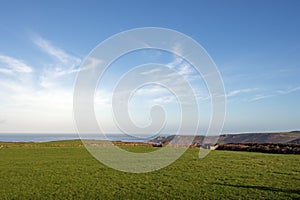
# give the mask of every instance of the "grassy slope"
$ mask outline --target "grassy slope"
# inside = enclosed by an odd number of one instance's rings
[[[205,159],[197,159],[198,149],[190,149],[178,160],[167,168],[147,174],[131,174],[116,171],[105,166],[96,160],[81,146],[79,141],[63,142],[45,143],[39,144],[11,145],[7,148],[0,148],[0,193],[1,199],[72,199],[76,198],[89,199],[113,199],[139,199],[143,198],[152,199],[162,198],[175,199],[217,199],[221,198],[240,199],[259,199],[263,198],[272,199],[300,199],[300,155],[283,155],[225,151],[213,151]],[[137,146],[135,147],[122,147],[135,151],[154,150],[150,147]]]

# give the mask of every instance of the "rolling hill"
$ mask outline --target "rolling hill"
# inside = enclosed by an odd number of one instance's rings
[[[288,132],[266,133],[253,133],[231,134],[223,134],[218,137],[216,136],[209,136],[205,138],[205,136],[195,136],[194,140],[193,141],[192,146],[198,146],[203,143],[214,143],[216,140],[218,144],[237,143],[280,143],[284,144],[289,143],[299,144],[300,142],[300,131],[293,131],[292,132]],[[172,135],[170,136],[165,137],[159,136],[149,142],[160,143],[168,143],[170,142],[178,145],[182,145],[189,144],[189,140],[190,142],[193,136],[185,136],[181,135],[181,136]]]

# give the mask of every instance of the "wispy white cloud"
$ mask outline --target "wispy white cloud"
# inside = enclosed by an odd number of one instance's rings
[[[167,67],[171,68],[172,69],[173,69],[179,66],[183,61],[183,59],[177,56],[174,56],[174,58],[171,62],[167,64]]]
[[[147,71],[141,72],[141,75],[148,75],[159,72],[162,70],[159,68],[154,68],[154,69]]]
[[[0,54],[0,63],[4,64],[4,67],[2,68],[0,68],[0,73],[10,74],[19,73],[29,73],[33,72],[33,67],[32,67],[25,63],[25,61],[21,60],[8,56]]]
[[[165,88],[160,86],[140,88],[135,94],[136,95],[143,96],[151,99],[152,102],[159,103],[169,103],[174,102],[174,94],[170,94],[172,90],[177,96],[185,99],[185,102],[180,103],[188,103],[189,100],[192,94],[198,99],[207,100],[207,95],[202,90],[204,87],[206,91],[207,90],[205,86],[200,84],[204,84],[204,82],[198,83],[200,81],[192,82],[196,80],[201,80],[201,78],[197,71],[186,61],[180,57],[176,55],[174,55],[172,60],[164,65],[169,68],[175,72],[172,72],[163,70],[159,68],[154,68],[148,71],[141,72],[141,74],[146,76],[150,76],[153,78],[150,80],[157,80],[158,83],[163,85],[167,87]],[[174,52],[180,54],[182,53],[181,45],[177,44],[174,48]],[[195,94],[188,92],[190,85],[194,90]],[[171,91],[167,91],[169,87]]]
[[[137,93],[133,94],[139,98],[143,98],[143,97],[147,98],[148,102],[152,102],[161,104],[174,102],[175,98],[173,94],[166,88],[159,85],[153,85],[145,87],[144,87],[136,91],[136,92]]]
[[[149,96],[158,95],[166,94],[168,92],[167,89],[161,86],[156,85],[152,85],[152,86],[143,87],[143,88],[137,90],[135,94],[136,95],[145,95]]]
[[[0,73],[2,73],[8,75],[12,75],[13,74],[13,70],[5,68],[0,68]]]
[[[183,75],[189,75],[193,73],[195,73],[195,71],[192,66],[188,64],[185,60],[177,56],[175,56],[174,60],[167,64],[168,67],[177,71],[178,74]]]
[[[63,87],[44,88],[40,88],[35,85],[28,84],[27,82],[11,79],[2,79],[0,82],[0,96],[5,97],[0,99],[1,117],[8,121],[1,127],[0,132],[50,132],[72,132],[72,91]]]
[[[176,98],[174,96],[168,95],[169,96],[164,96],[156,98],[153,100],[155,103],[163,104],[167,103],[176,102]]]
[[[37,37],[32,41],[45,52],[55,58],[60,62],[66,67],[71,68],[77,67],[80,64],[81,60],[81,59],[74,56],[65,52],[65,51],[60,48],[55,46],[49,41],[41,37]]]
[[[288,88],[284,90],[278,90],[274,92],[270,92],[265,94],[259,94],[255,95],[252,99],[251,97],[249,101],[256,101],[272,97],[280,96],[285,95],[296,92],[300,90],[300,86],[296,86],[298,87]]]
[[[292,88],[291,88],[284,90],[278,90],[277,92],[280,94],[287,94],[295,92],[299,90],[300,90],[300,86]]]
[[[74,74],[75,74],[81,70],[84,70],[79,68],[79,66],[81,62],[81,58],[79,58],[73,55],[68,53],[64,50],[63,49],[56,46],[51,42],[45,39],[40,36],[37,36],[33,38],[33,43],[36,45],[44,52],[48,55],[53,58],[53,62],[49,66],[44,68],[42,73],[39,77],[40,84],[41,86],[46,88],[53,87],[57,87],[58,84],[64,84],[63,82],[67,80],[66,76],[67,76],[72,79],[76,78],[75,77]]]
[[[72,89],[67,85],[71,86],[75,78],[75,74],[80,70],[78,67],[80,63],[81,59],[68,53],[64,50],[55,46],[50,42],[40,37],[36,37],[33,41],[39,48],[49,56],[53,58],[52,62],[44,64],[41,68],[41,72],[28,65],[25,61],[4,55],[0,55],[0,73],[5,74],[0,80],[0,95],[5,98],[0,99],[1,118],[5,118],[8,122],[1,126],[0,132],[14,131],[21,132],[27,131],[48,132],[72,132],[73,128],[72,107]]]
[[[11,93],[19,93],[26,92],[33,89],[28,85],[27,85],[22,82],[16,80],[10,79],[2,79],[4,80],[0,80],[0,85],[2,93],[4,91],[9,91]]]
[[[111,105],[112,99],[112,93],[105,90],[96,90],[94,100],[95,107],[100,108],[107,107]]]
[[[186,81],[191,82],[196,80],[197,81],[201,80],[202,78],[196,69],[190,64],[182,58],[177,56],[174,56],[174,59],[170,62],[165,65],[168,67],[176,71],[176,73],[173,73],[169,74],[170,77],[179,75],[183,77]],[[179,51],[178,49],[177,51]]]
[[[226,94],[226,97],[233,97],[243,93],[246,93],[253,92],[258,90],[258,88],[247,88],[245,89],[241,89],[233,90]]]
[[[275,96],[275,94],[258,94],[248,100],[251,101],[249,102],[256,101],[264,99]]]
[[[175,43],[172,49],[175,54],[182,55],[183,51],[181,43]]]

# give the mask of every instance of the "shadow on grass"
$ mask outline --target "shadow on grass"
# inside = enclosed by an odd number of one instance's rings
[[[247,185],[237,185],[222,183],[212,183],[215,185],[220,185],[224,186],[240,188],[253,189],[268,191],[275,192],[280,192],[285,193],[292,194],[292,193],[300,195],[300,189],[283,189],[271,187],[263,186]]]

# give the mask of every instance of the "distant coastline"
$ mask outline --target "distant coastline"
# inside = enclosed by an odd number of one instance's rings
[[[135,137],[123,134],[113,133],[105,135],[108,137],[98,134],[88,134],[81,138],[78,134],[74,133],[65,133],[61,134],[55,133],[51,134],[43,133],[31,133],[33,134],[25,133],[0,133],[0,142],[49,142],[54,141],[73,140],[88,139],[97,140],[115,141],[132,142],[146,142],[151,140],[155,138],[157,136],[149,136],[145,135],[145,137]],[[166,134],[162,135],[165,136],[169,136]]]
[[[157,142],[160,137],[161,142],[167,142],[176,136],[175,135],[167,134],[162,134],[154,136],[148,135],[143,136],[145,137],[135,137],[123,134],[114,133],[108,134],[106,138],[102,135],[97,134],[93,134],[85,135],[82,139],[78,134],[74,133],[65,133],[61,134],[55,133],[51,134],[43,133],[31,133],[33,134],[25,133],[0,133],[0,141],[3,142],[48,142],[52,141],[73,140],[87,139],[100,140],[114,141],[131,142]],[[250,133],[226,134],[222,134],[218,136],[209,136],[212,138],[218,138],[218,143],[245,143],[249,142],[264,143],[268,142],[273,143],[273,142],[282,143],[286,143],[300,140],[300,131],[292,131],[288,132],[272,132]],[[175,137],[181,137],[182,139],[186,139],[191,137],[195,137],[194,141],[200,144],[205,136],[201,135],[192,136],[190,135],[180,135]]]

